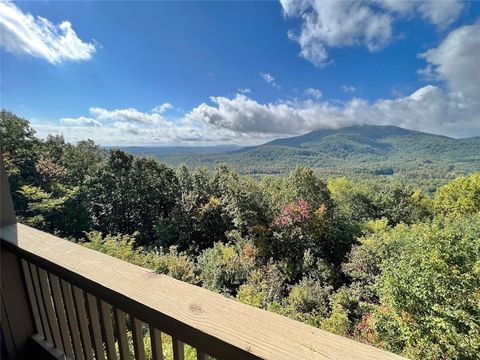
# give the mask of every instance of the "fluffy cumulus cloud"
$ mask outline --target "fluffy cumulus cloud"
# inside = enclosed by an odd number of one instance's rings
[[[56,26],[47,19],[22,12],[13,2],[0,1],[0,44],[8,51],[21,54],[28,54],[35,57],[43,58],[53,64],[60,63],[64,61],[82,61],[89,60],[96,50],[96,44],[82,41],[73,29],[70,22],[64,21]]]
[[[480,23],[467,25],[451,31],[438,47],[427,50],[421,56],[428,64],[421,72],[441,83],[434,85],[427,85],[407,96],[401,96],[394,99],[381,99],[372,103],[357,97],[343,103],[324,101],[286,101],[266,104],[262,104],[243,95],[237,95],[233,98],[219,97],[212,98],[212,104],[203,104],[192,110],[188,116],[217,128],[229,129],[236,132],[249,133],[254,137],[259,133],[274,136],[282,134],[290,135],[297,134],[320,128],[336,128],[353,125],[371,124],[382,125],[390,124],[418,130],[460,137],[480,134],[480,67],[478,61],[480,57]],[[355,87],[345,86],[343,90],[349,92],[355,91]]]
[[[64,118],[60,119],[61,124],[74,127],[86,127],[98,127],[103,125],[98,121],[92,118],[81,116],[82,117],[74,118]]]
[[[372,102],[357,97],[345,102],[323,100],[318,89],[306,89],[307,98],[264,103],[254,100],[244,90],[231,97],[218,96],[211,97],[209,102],[203,103],[176,119],[168,117],[164,112],[173,106],[166,103],[146,112],[131,108],[111,110],[99,107],[90,107],[88,116],[61,119],[60,125],[34,125],[41,136],[49,133],[62,134],[71,141],[91,138],[103,144],[123,144],[194,143],[212,144],[227,143],[251,144],[264,142],[279,136],[290,136],[321,128],[337,128],[362,124],[392,125],[450,136],[462,137],[480,135],[480,67],[478,61],[480,57],[480,23],[463,26],[451,31],[439,45],[420,54],[426,65],[420,71],[431,83],[406,96],[401,96],[391,99],[382,99]],[[343,91],[351,92],[356,89],[347,85]]]
[[[102,121],[117,120],[115,121],[129,122],[149,124],[164,124],[165,120],[163,116],[155,109],[149,113],[139,111],[133,108],[110,110],[98,107],[90,107],[90,112],[97,120]]]
[[[92,139],[103,145],[134,144],[154,144],[185,143],[196,144],[201,143],[205,144],[220,143],[237,143],[242,144],[246,143],[257,142],[261,139],[268,139],[267,135],[260,134],[254,139],[248,134],[243,134],[224,128],[215,127],[203,122],[199,122],[188,116],[178,119],[168,119],[159,114],[174,106],[164,104],[148,112],[143,112],[133,108],[111,110],[99,107],[90,107],[88,116],[82,116],[75,118],[62,118],[59,125],[32,122],[32,126],[36,129],[40,137],[45,137],[49,134],[62,135],[68,140],[74,142],[88,138]]]
[[[470,99],[480,98],[480,21],[475,24],[464,26],[452,31],[440,45],[436,48],[432,48],[420,55],[423,58],[428,62],[428,66],[419,72],[431,79],[445,81],[451,91],[457,92],[463,96]]]
[[[442,28],[447,26],[457,19],[463,7],[459,0],[427,1],[422,2],[389,0],[363,1],[347,0],[343,1],[327,0],[280,0],[285,17],[300,18],[300,25],[299,29],[288,31],[289,38],[297,42],[300,46],[300,55],[320,68],[330,64],[328,48],[344,47],[365,46],[371,51],[377,51],[383,49],[392,39],[394,35],[394,21],[398,18],[418,15],[433,24]]]

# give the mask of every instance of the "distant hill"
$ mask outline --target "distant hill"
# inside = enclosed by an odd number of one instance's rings
[[[216,146],[113,146],[105,147],[108,149],[115,148],[123,150],[134,155],[153,156],[159,157],[162,156],[168,156],[182,154],[205,154],[222,153],[237,150],[243,147],[235,145],[218,145]]]
[[[393,126],[357,126],[333,130],[316,130],[300,136],[274,140],[262,145],[242,148],[227,152],[203,154],[199,152],[194,154],[158,155],[159,159],[171,165],[205,166],[213,167],[221,163],[226,163],[239,172],[253,174],[281,174],[287,172],[297,165],[306,165],[316,169],[320,173],[331,175],[370,175],[397,176],[408,178],[447,178],[474,171],[480,171],[480,137],[457,139],[415,131]]]

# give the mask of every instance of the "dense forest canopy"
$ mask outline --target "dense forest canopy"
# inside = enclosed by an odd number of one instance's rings
[[[448,182],[431,194],[411,184],[398,181],[352,180],[345,177],[320,178],[309,167],[296,167],[284,176],[252,177],[238,174],[225,166],[218,166],[215,170],[191,169],[183,166],[173,169],[152,158],[137,157],[120,150],[105,150],[89,140],[72,145],[57,135],[38,140],[28,121],[2,110],[0,124],[3,160],[9,177],[16,212],[21,222],[83,244],[88,247],[223,294],[247,304],[279,313],[323,329],[399,353],[415,359],[475,359],[480,351],[480,173],[472,173]]]

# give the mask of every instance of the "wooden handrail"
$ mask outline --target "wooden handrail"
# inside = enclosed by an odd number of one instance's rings
[[[13,224],[1,228],[2,246],[28,262],[70,284],[72,289],[76,287],[131,316],[171,336],[176,342],[189,344],[197,349],[197,354],[207,354],[219,359],[402,359],[402,357],[319,329],[270,312],[248,306],[202,288],[185,283],[95,251],[21,224]]]

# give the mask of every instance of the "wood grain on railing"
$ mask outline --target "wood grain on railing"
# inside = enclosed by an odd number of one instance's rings
[[[102,300],[100,300],[101,315],[102,323],[102,327],[104,331],[104,339],[106,346],[107,360],[116,360],[117,358],[115,347],[115,342],[112,322],[111,313],[111,308],[109,304]]]
[[[163,354],[162,343],[161,334],[158,330],[151,326],[150,325],[149,332],[150,330],[151,348],[152,356],[152,360],[163,360]]]
[[[2,245],[22,259],[23,268],[30,277],[26,276],[27,287],[36,320],[39,336],[58,348],[65,350],[65,354],[76,359],[91,358],[110,360],[134,355],[136,359],[145,359],[144,337],[149,331],[152,359],[163,359],[161,332],[172,338],[172,351],[174,359],[183,360],[185,356],[185,343],[195,348],[198,359],[303,359],[402,359],[397,355],[335,335],[279,315],[245,305],[206,290],[151,271],[92,250],[20,224],[2,227]],[[60,280],[61,297],[58,284],[57,276]],[[127,345],[131,341],[133,350]],[[67,338],[72,342],[69,348]]]
[[[69,328],[66,316],[63,299],[60,286],[60,282],[57,276],[50,274],[50,282],[52,290],[52,295],[55,306],[56,317],[57,317],[63,344],[64,350],[65,355],[69,358],[74,358],[73,347],[70,338]]]
[[[40,336],[45,337],[45,335],[40,317],[39,308],[36,299],[30,271],[29,264],[24,260],[21,261],[24,276],[25,284],[27,289],[28,295],[30,299],[32,313],[35,324],[36,331]]]
[[[62,279],[61,281],[61,285],[64,302],[66,312],[72,341],[74,350],[75,358],[78,359],[84,359],[83,352],[81,342],[79,334],[80,334],[77,319],[71,288],[69,283]]]
[[[105,355],[104,351],[102,335],[98,310],[98,303],[96,298],[92,295],[87,293],[87,300],[89,317],[90,321],[90,325],[92,329],[92,335],[94,343],[95,358],[98,360],[105,360]]]
[[[119,346],[120,360],[127,360],[130,358],[128,342],[128,337],[126,325],[126,317],[124,312],[118,309],[114,310],[115,317],[115,321],[117,328],[118,340]]]
[[[50,328],[49,322],[48,322],[46,313],[45,306],[39,283],[38,271],[36,266],[32,264],[28,264],[30,265],[30,269],[35,295],[36,302],[38,305],[42,326],[45,337],[46,342],[53,345],[53,339]]]

